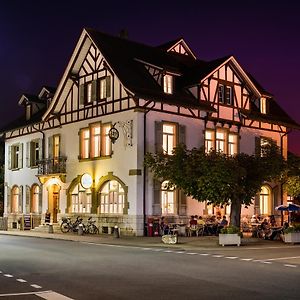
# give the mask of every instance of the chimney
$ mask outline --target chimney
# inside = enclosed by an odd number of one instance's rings
[[[119,37],[124,39],[128,39],[128,33],[127,29],[122,29],[119,33]]]

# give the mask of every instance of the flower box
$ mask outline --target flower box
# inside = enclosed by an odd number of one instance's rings
[[[300,243],[300,232],[292,232],[290,233],[285,233],[284,236],[284,242],[287,243]]]
[[[238,233],[230,234],[224,234],[220,233],[219,236],[219,245],[225,246],[226,245],[235,245],[240,246],[241,242],[241,237]]]

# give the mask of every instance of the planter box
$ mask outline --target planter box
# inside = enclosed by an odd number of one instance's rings
[[[225,246],[226,245],[235,245],[240,246],[241,242],[241,238],[239,234],[219,234],[219,245]]]
[[[284,236],[284,242],[287,243],[300,243],[300,232],[294,232],[292,233],[285,233]]]

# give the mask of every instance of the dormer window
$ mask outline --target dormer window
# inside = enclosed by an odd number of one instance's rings
[[[218,89],[218,99],[219,103],[225,104],[228,105],[233,105],[233,87],[231,86],[226,86],[222,84],[219,84]]]
[[[172,94],[173,92],[173,76],[168,74],[167,74],[163,76],[163,88],[165,93],[168,94]]]
[[[267,112],[267,99],[263,97],[261,97],[260,100],[260,111],[262,114],[266,114]]]
[[[29,120],[31,117],[31,104],[27,104],[26,107],[26,120]]]

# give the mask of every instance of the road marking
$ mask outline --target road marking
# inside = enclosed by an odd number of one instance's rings
[[[219,258],[224,257],[224,255],[212,255],[212,257]]]
[[[163,252],[168,253],[173,253],[175,251],[171,250],[166,250]]]
[[[31,284],[33,285],[29,285],[32,287],[38,289],[42,288],[42,287],[36,284]]]
[[[175,253],[180,254],[186,253],[182,251],[175,251]]]
[[[263,264],[272,264],[272,262],[266,261],[262,261]]]
[[[236,257],[232,256],[234,257],[230,256],[229,257],[225,257],[225,258],[230,259],[237,259],[239,257]]]
[[[40,292],[35,294],[41,298],[49,300],[74,300],[71,298],[67,297],[63,295],[52,291],[47,291],[49,292]]]
[[[252,260],[252,262],[261,262],[263,260]]]
[[[289,267],[296,268],[297,266],[296,265],[284,264],[285,267]]]
[[[199,253],[190,252],[185,254],[192,255],[197,255]]]
[[[28,282],[26,280],[22,279],[16,279],[17,281],[23,283]]]
[[[8,274],[4,274],[5,277],[12,278],[13,276],[14,275]]]
[[[198,255],[204,256],[207,256],[211,254],[204,253],[202,253]]]
[[[146,250],[147,251],[151,250],[151,248],[142,248],[142,250]]]
[[[243,258],[245,259],[241,259],[239,260],[246,261],[252,261],[254,259],[250,258]]]
[[[0,275],[2,272],[3,271],[0,271]]]
[[[283,260],[290,259],[295,259],[300,258],[300,256],[297,256],[293,257],[283,257],[279,258],[267,259],[269,261]]]

